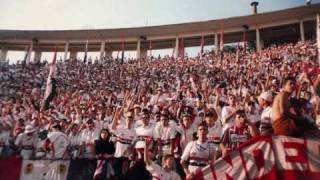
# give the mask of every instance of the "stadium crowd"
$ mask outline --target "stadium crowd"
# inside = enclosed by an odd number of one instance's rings
[[[320,101],[319,96],[320,72],[316,64],[317,51],[313,41],[307,41],[268,47],[259,52],[236,50],[236,52],[210,53],[195,58],[183,57],[175,58],[142,59],[122,63],[116,59],[108,59],[102,62],[87,62],[71,60],[57,63],[56,90],[48,108],[43,109],[43,96],[50,65],[30,65],[26,66],[19,64],[2,66],[0,72],[0,153],[2,157],[17,156],[27,159],[69,159],[80,158],[97,159],[98,163],[104,161],[102,173],[96,174],[95,179],[130,179],[131,175],[139,175],[140,179],[175,179],[192,178],[194,172],[228,153],[255,136],[285,135],[298,137],[307,136],[319,136],[320,120]]]

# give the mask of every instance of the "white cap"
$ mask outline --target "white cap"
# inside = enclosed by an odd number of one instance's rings
[[[35,128],[31,125],[27,125],[25,129],[25,133],[30,133],[35,131]]]
[[[259,97],[260,98],[265,100],[269,102],[272,102],[273,100],[273,96],[271,92],[270,91],[266,91],[266,92],[261,93]]]

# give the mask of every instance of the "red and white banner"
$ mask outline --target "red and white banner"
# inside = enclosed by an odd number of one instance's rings
[[[272,138],[257,137],[239,147],[238,150],[231,152],[231,153],[199,171],[195,174],[195,178],[200,180],[205,179],[211,180],[220,179],[218,180],[227,179],[288,179],[292,180],[297,179],[320,179],[320,139],[304,139],[281,136],[275,136]]]

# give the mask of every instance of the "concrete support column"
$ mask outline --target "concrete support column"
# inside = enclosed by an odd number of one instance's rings
[[[70,59],[75,60],[77,60],[77,51],[71,51],[70,54]]]
[[[33,42],[31,42],[29,47],[28,54],[28,55],[26,59],[26,64],[29,64],[30,62],[33,49]]]
[[[40,63],[41,59],[42,53],[41,51],[35,51],[35,53],[34,57],[33,62],[37,64]]]
[[[7,54],[8,50],[6,48],[2,47],[1,49],[0,58],[0,62],[6,62]]]
[[[318,57],[318,62],[320,65],[320,15],[319,13],[315,16],[317,16],[316,19],[316,27],[317,29],[316,28],[317,39],[317,43]]]
[[[256,28],[256,50],[257,52],[261,51],[261,45],[260,36],[260,32],[259,28]]]
[[[105,52],[105,41],[103,40],[101,41],[100,50],[100,59],[98,59],[102,62],[104,60]]]
[[[179,37],[176,37],[175,47],[173,48],[175,48],[174,53],[174,58],[178,58],[179,54]]]
[[[305,41],[305,37],[304,28],[303,21],[301,21],[299,22],[300,30],[300,39],[303,43]]]
[[[219,52],[220,48],[219,40],[218,36],[219,38],[218,33],[215,33],[214,36],[214,41],[215,51],[216,53]]]
[[[64,61],[66,61],[68,57],[68,53],[69,49],[68,51],[69,47],[69,43],[68,40],[65,44],[64,58]]]
[[[147,58],[148,54],[147,55],[148,50],[146,49],[141,49],[140,52],[140,58]]]
[[[260,39],[260,48],[263,49],[264,47],[264,40],[262,39]]]
[[[113,57],[112,56],[113,51],[112,50],[108,50],[105,52],[105,56],[109,58]]]
[[[141,42],[140,38],[137,42],[137,47],[136,54],[136,58],[139,59],[141,58]]]

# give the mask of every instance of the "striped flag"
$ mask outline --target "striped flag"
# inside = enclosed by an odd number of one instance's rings
[[[84,59],[84,63],[86,63],[87,59],[88,43],[88,39],[86,42],[85,49]]]
[[[56,82],[55,78],[56,74],[56,61],[57,51],[55,51],[52,63],[49,64],[50,68],[49,73],[47,80],[45,94],[44,93],[44,98],[41,110],[47,110],[49,107],[49,105],[52,100],[56,94]]]

